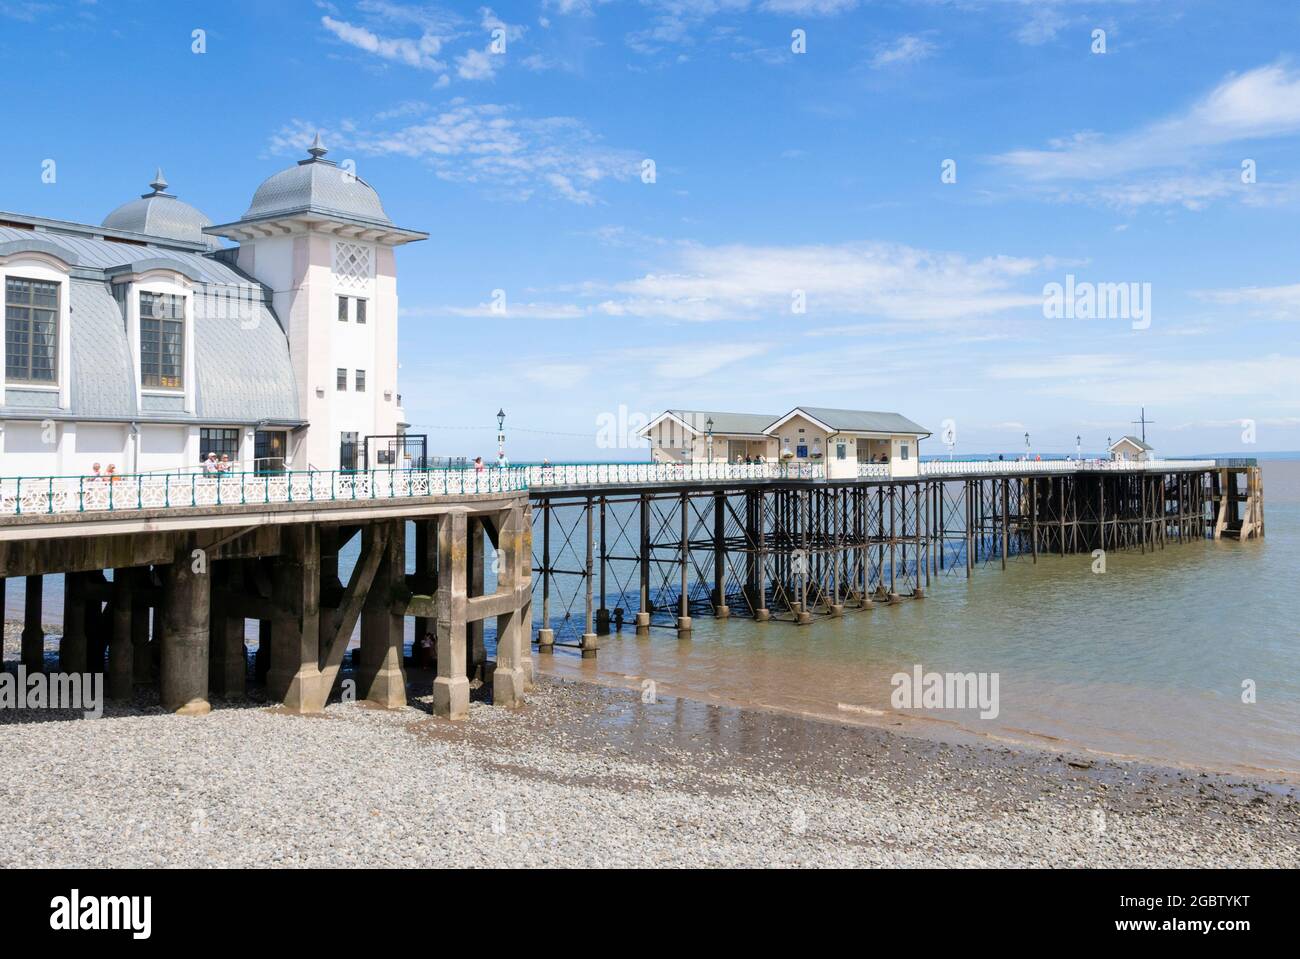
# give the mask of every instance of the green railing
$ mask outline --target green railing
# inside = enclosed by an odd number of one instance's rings
[[[17,477],[0,477],[0,515],[59,514],[221,506],[350,501],[436,496],[458,496],[525,491],[528,487],[526,469],[514,467],[480,469],[333,471],[264,472]]]

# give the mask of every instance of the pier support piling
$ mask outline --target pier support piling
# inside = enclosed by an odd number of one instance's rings
[[[438,559],[437,630],[437,673],[433,688],[433,708],[436,715],[455,720],[468,718],[469,707],[469,681],[466,674],[466,628],[467,596],[466,592],[468,520],[465,510],[454,510],[438,517],[437,528]]]
[[[160,694],[163,709],[184,715],[201,715],[210,712],[208,698],[208,655],[210,592],[210,580],[206,570],[198,572],[192,555],[193,537],[181,537],[174,551],[173,561],[164,568]]]
[[[107,694],[110,699],[120,702],[132,700],[134,692],[134,649],[132,633],[133,601],[135,577],[135,569],[121,568],[114,570],[112,594],[112,630],[108,659]]]
[[[288,710],[305,713],[319,711],[329,690],[322,690],[319,662],[320,572],[320,527],[314,524],[287,526],[282,535],[282,553],[272,570],[273,632],[267,681],[268,692]]]
[[[28,575],[26,579],[24,626],[21,635],[21,662],[29,674],[44,671],[44,635],[42,622],[43,604],[43,575]]]

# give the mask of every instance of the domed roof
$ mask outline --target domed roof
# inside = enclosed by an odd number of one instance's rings
[[[309,151],[310,158],[299,161],[297,165],[275,174],[262,183],[242,219],[247,220],[309,210],[392,226],[375,190],[353,173],[324,158],[327,152],[318,133]]]
[[[203,244],[210,250],[220,249],[218,238],[203,233],[201,229],[212,224],[211,219],[194,207],[165,192],[168,185],[163,176],[159,168],[151,185],[154,191],[117,207],[100,224],[107,228],[138,233],[157,237]]]

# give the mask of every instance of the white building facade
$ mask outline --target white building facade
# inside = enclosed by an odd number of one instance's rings
[[[241,472],[402,466],[404,424],[398,388],[398,313],[394,247],[428,236],[393,226],[372,187],[327,159],[318,138],[307,159],[263,182],[241,219],[214,227],[206,216],[169,193],[159,171],[150,193],[117,208],[98,227],[0,211],[0,282],[5,298],[5,333],[0,351],[0,477],[91,474],[95,465],[118,474],[193,471],[211,451]],[[222,249],[218,236],[239,245]]]

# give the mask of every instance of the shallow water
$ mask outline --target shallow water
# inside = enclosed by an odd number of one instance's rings
[[[1172,763],[1300,776],[1300,461],[1269,461],[1264,464],[1266,539],[1246,543],[1205,541],[1171,546],[1157,553],[1109,553],[1105,574],[1093,574],[1091,556],[1013,558],[1005,572],[995,566],[933,580],[927,599],[819,620],[808,626],[696,617],[691,640],[678,640],[672,629],[656,628],[640,639],[630,630],[608,638],[594,662],[562,648],[544,668],[563,674],[634,685],[650,679],[663,691],[738,705],[761,706],[855,722],[898,723],[1023,742],[1054,743]],[[983,720],[976,710],[909,710],[901,714],[891,706],[892,676],[918,666],[926,671],[998,673],[999,714]],[[1243,703],[1243,681],[1255,683],[1257,702]]]

